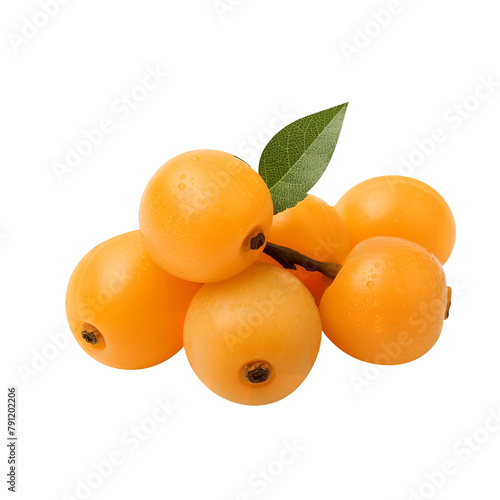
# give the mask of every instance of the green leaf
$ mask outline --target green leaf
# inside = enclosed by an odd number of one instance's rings
[[[343,104],[302,118],[288,125],[277,133],[266,146],[260,159],[259,172],[271,192],[275,214],[294,206],[305,198],[308,192],[322,176],[330,161],[336,146],[343,122],[348,103]]]

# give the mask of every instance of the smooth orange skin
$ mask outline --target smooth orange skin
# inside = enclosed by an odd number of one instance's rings
[[[222,282],[203,285],[194,298],[187,313],[184,330],[184,344],[187,357],[195,373],[206,386],[220,396],[234,402],[249,405],[262,405],[278,401],[293,392],[304,380],[314,364],[321,341],[321,322],[313,298],[302,282],[285,270],[262,263],[256,263],[238,275]],[[270,362],[274,369],[274,374],[263,384],[251,384],[242,377],[242,368],[247,364],[258,360]]]
[[[69,325],[77,342],[91,357],[108,366],[125,369],[139,369],[159,364],[172,356],[182,348],[182,333],[185,316],[191,299],[202,285],[181,280],[167,273],[154,263],[147,253],[139,231],[133,231],[113,238],[102,243],[89,252],[79,263],[71,276],[66,295],[66,308]],[[105,342],[93,345],[82,339],[82,332],[86,323],[93,325],[100,331]]]
[[[316,260],[342,264],[351,248],[348,231],[335,209],[319,198],[310,194],[295,206],[274,216],[269,241],[276,244],[294,249],[303,254]],[[325,290],[333,281],[318,272],[310,272],[297,265],[297,270],[289,270],[303,282],[312,294],[318,306]],[[277,262],[266,254],[262,254],[259,261],[279,266]]]
[[[332,284],[325,293],[320,304],[320,311],[324,332],[335,345],[348,354],[360,360],[376,364],[401,364],[417,359],[431,349],[438,339],[442,329],[447,303],[447,292],[446,279],[442,266],[435,256],[417,244],[400,238],[376,237],[365,240],[356,246],[346,259],[341,270]]]
[[[378,236],[387,236],[400,237],[420,244],[431,252],[444,264],[453,250],[456,234],[456,228],[454,218],[450,208],[440,194],[425,183],[412,178],[401,176],[382,176],[367,180],[351,188],[336,204],[336,209],[348,228],[353,246],[368,238]]]
[[[262,178],[246,163],[230,154],[212,150],[199,150],[182,154],[170,160],[157,171],[144,191],[140,208],[140,229],[148,251],[155,262],[168,272],[182,279],[203,283],[223,280],[240,272],[256,261],[265,245],[255,250],[250,250],[250,238],[262,232],[267,239],[271,228],[273,211],[271,195]]]

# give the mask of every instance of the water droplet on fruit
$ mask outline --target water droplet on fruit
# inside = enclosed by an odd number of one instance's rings
[[[178,186],[178,187],[180,190],[184,190],[186,187],[187,186],[183,183],[180,183]]]
[[[230,312],[234,312],[235,311],[235,307],[234,304],[231,304],[228,309],[229,309]]]
[[[180,179],[185,179],[186,177],[186,175],[182,174],[180,177]]]
[[[372,281],[368,281],[367,283],[367,287],[371,289],[372,287],[373,289],[374,283],[373,281]]]
[[[387,261],[387,266],[392,269],[397,265],[392,261]]]
[[[376,274],[372,274],[371,277],[373,279],[377,278],[377,275]]]
[[[380,266],[380,263],[376,262],[378,263],[375,263],[375,267],[377,270]]]

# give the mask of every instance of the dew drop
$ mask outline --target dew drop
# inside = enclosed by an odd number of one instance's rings
[[[180,183],[178,186],[178,187],[180,190],[184,190],[186,187],[187,186],[183,183]]]
[[[376,274],[372,274],[371,277],[372,279],[376,279],[377,277],[377,275]]]
[[[392,269],[394,268],[396,264],[392,261],[387,261],[387,266]]]
[[[231,304],[228,309],[229,309],[230,312],[234,312],[235,311],[235,307],[234,304]]]
[[[183,173],[180,177],[180,179],[185,179],[186,177],[185,173],[184,175]]]
[[[378,263],[375,263],[375,267],[377,270],[380,266],[380,263],[376,262]]]
[[[367,287],[371,289],[372,287],[373,289],[374,283],[373,281],[372,281],[368,281],[367,283]]]

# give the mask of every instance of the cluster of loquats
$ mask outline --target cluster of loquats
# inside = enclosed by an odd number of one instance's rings
[[[125,369],[147,368],[167,360],[183,347],[190,365],[201,381],[217,394],[233,402],[251,405],[269,404],[289,395],[304,381],[313,366],[320,347],[322,332],[341,350],[362,361],[383,364],[403,364],[424,355],[438,340],[451,298],[442,266],[449,256],[455,242],[455,223],[448,205],[438,193],[424,183],[406,177],[386,176],[365,181],[348,191],[334,207],[313,195],[294,192],[285,210],[276,210],[276,181],[231,154],[210,150],[198,150],[176,156],[160,168],[146,187],[140,205],[139,230],[117,236],[95,247],[79,262],[69,281],[66,303],[68,321],[78,343],[90,356],[109,366]],[[279,189],[279,205],[283,207],[283,188]],[[340,111],[333,107],[332,121]]]

